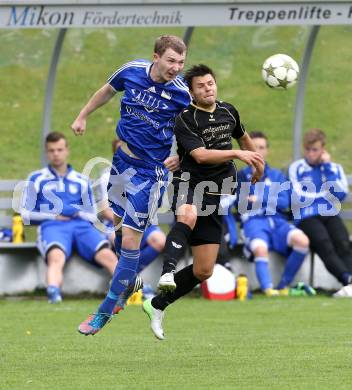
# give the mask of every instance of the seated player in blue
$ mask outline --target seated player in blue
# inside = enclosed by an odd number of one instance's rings
[[[115,248],[121,248],[121,254],[108,294],[94,315],[87,318],[78,328],[79,332],[86,335],[97,333],[111,318],[116,304],[124,306],[125,292],[133,282],[138,283],[136,278],[140,255],[140,243],[145,229],[155,216],[167,184],[168,170],[176,170],[179,164],[178,156],[170,157],[171,148],[173,140],[173,127],[176,115],[190,103],[189,91],[179,74],[183,70],[186,53],[186,47],[182,39],[175,36],[163,35],[156,40],[152,62],[144,60],[136,60],[123,65],[110,77],[105,85],[97,91],[83,108],[71,127],[75,135],[84,135],[88,115],[107,102],[119,91],[123,91],[120,107],[120,119],[117,124],[116,133],[122,142],[113,159],[108,192],[110,204],[114,213],[114,224],[116,233]]]
[[[239,183],[237,204],[242,226],[247,254],[254,257],[256,275],[262,291],[268,296],[288,295],[289,293],[297,295],[299,291],[288,288],[302,264],[309,249],[309,241],[306,235],[293,225],[288,223],[285,214],[290,208],[290,186],[285,176],[280,170],[272,168],[266,162],[263,176],[259,182],[253,185],[249,183],[252,174],[250,166],[239,171],[238,178]],[[269,267],[269,250],[277,252],[287,258],[281,279],[274,290]],[[250,135],[258,151],[266,161],[268,153],[268,141],[266,135],[259,131],[252,131]],[[302,294],[314,294],[313,288],[299,283],[298,290],[302,290]],[[245,210],[243,206],[248,204]]]
[[[117,258],[110,248],[106,237],[95,228],[93,224],[96,220],[96,210],[91,188],[87,178],[74,170],[67,162],[69,151],[66,138],[62,133],[53,132],[48,134],[45,141],[46,153],[49,165],[41,170],[31,173],[28,179],[23,199],[22,217],[25,223],[38,224],[38,248],[48,264],[47,275],[47,291],[49,302],[53,303],[62,302],[61,289],[63,281],[63,271],[65,263],[72,254],[72,250],[76,249],[79,255],[88,262],[105,267],[112,275],[117,263]]]
[[[292,208],[295,224],[309,237],[311,249],[320,257],[326,268],[343,286],[340,290],[333,295],[337,298],[352,297],[352,254],[348,230],[339,214],[341,207],[341,203],[346,197],[348,193],[348,182],[342,166],[332,161],[330,153],[326,149],[326,134],[320,129],[312,128],[303,136],[303,158],[292,162],[288,170],[290,180],[292,184]]]
[[[163,249],[165,245],[166,237],[159,226],[151,224],[145,230],[141,241],[140,250],[140,255],[137,273],[139,273],[143,270],[156,259]],[[115,247],[115,231],[113,223],[114,221],[114,214],[112,208],[109,207],[108,198],[108,193],[107,189],[110,175],[110,169],[105,169],[99,178],[98,182],[99,184],[96,199],[99,206],[99,217],[102,221],[104,225],[106,235],[109,240],[112,247]],[[120,146],[122,142],[117,138],[112,141],[113,154],[115,154],[117,150]],[[116,248],[117,255],[120,256],[121,248]]]

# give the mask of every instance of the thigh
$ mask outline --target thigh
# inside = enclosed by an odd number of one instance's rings
[[[195,226],[193,230],[189,239],[190,246],[195,246],[207,244],[220,244],[222,237],[222,217],[216,213],[214,213],[207,216],[198,216]]]
[[[298,228],[302,230],[308,237],[310,241],[311,248],[318,252],[319,250],[320,243],[323,241],[332,245],[331,238],[328,231],[322,221],[317,217],[311,217],[302,220],[298,225]]]
[[[331,216],[327,217],[322,217],[324,220],[327,231],[328,231],[331,238],[334,243],[338,243],[342,241],[349,242],[349,234],[347,229],[342,220],[339,216]]]
[[[263,244],[267,246],[268,250],[272,247],[271,236],[271,230],[269,220],[265,217],[260,217],[256,218],[251,218],[243,223],[242,231],[244,238],[246,249],[252,251],[251,244],[254,240],[258,240],[263,241]]]
[[[82,258],[91,263],[95,263],[94,259],[96,252],[104,246],[107,246],[109,243],[105,235],[98,231],[92,224],[87,221],[80,220],[76,223],[74,231],[74,243],[76,247],[78,253]]]
[[[160,168],[156,168],[155,170],[138,167],[132,167],[122,160],[118,160],[112,170],[116,173],[110,175],[109,189],[108,191],[110,204],[115,214],[122,218],[122,225],[138,231],[143,232],[149,220],[153,220],[157,211],[161,204],[162,197],[165,190],[166,180],[165,171]]]
[[[212,271],[216,262],[217,257],[219,249],[219,244],[205,244],[197,246],[192,246],[192,253],[194,261],[193,262],[193,269],[195,274],[202,274],[206,273],[207,274],[212,273]]]
[[[222,219],[222,215],[219,215],[218,210],[220,202],[220,196],[203,197],[202,208],[206,209],[210,207],[215,208],[211,213],[202,213],[198,214],[195,225],[193,229],[190,237],[189,242],[191,246],[196,246],[206,244],[220,244],[222,239],[223,230]],[[199,213],[199,210],[196,211]]]
[[[294,225],[290,224],[285,220],[281,218],[275,221],[275,226],[272,231],[272,249],[277,252],[284,256],[287,256],[290,249],[289,247],[288,238],[290,233],[298,229]]]
[[[66,259],[70,257],[72,253],[73,234],[71,221],[49,221],[42,223],[38,229],[38,236],[37,238],[38,248],[42,255],[45,259],[48,252],[54,246],[58,247],[65,253]]]
[[[184,178],[181,172],[176,172],[173,177],[172,183],[168,186],[168,197],[171,208],[174,212],[181,206],[185,204],[193,204],[194,196],[193,188],[190,184],[190,181]]]

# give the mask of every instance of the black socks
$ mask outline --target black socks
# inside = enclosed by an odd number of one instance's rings
[[[188,225],[181,222],[177,222],[173,227],[169,233],[167,237],[163,254],[164,261],[163,266],[162,275],[166,273],[175,272],[176,267],[178,262],[184,254],[187,244],[189,238],[192,232],[192,230]]]
[[[151,302],[153,307],[160,310],[164,310],[168,305],[172,303],[176,300],[190,292],[197,285],[202,282],[196,278],[193,273],[193,263],[177,272],[174,277],[175,282],[177,287],[173,292],[169,292],[165,294],[159,294],[153,298]]]

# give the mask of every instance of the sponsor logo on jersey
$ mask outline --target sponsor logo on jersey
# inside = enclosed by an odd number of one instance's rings
[[[133,100],[139,104],[144,107],[144,108],[148,113],[155,112],[153,111],[158,112],[161,110],[165,110],[169,109],[169,107],[166,103],[154,96],[150,94],[148,90],[141,91],[137,89],[131,89],[132,94],[133,96]]]

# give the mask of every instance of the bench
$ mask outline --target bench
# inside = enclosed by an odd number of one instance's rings
[[[14,293],[22,291],[31,291],[37,287],[41,288],[45,286],[44,273],[44,265],[36,246],[36,242],[26,242],[21,244],[5,243],[0,243],[0,295],[6,293]],[[73,293],[80,289],[99,292],[104,291],[108,277],[101,272],[97,271],[75,256],[74,261],[70,261],[65,270],[65,276],[64,291],[66,286],[66,290]],[[313,253],[311,253],[309,262],[305,261],[301,277],[311,284],[317,287],[325,287],[331,289],[340,287],[335,280],[325,269],[320,259]],[[12,225],[12,192],[19,180],[0,180],[0,227],[6,227],[10,228]],[[250,268],[250,264],[240,260],[240,247],[236,249],[233,261],[236,272],[245,272],[250,275],[254,285],[255,276]],[[349,193],[344,203],[344,207],[340,215],[346,221],[352,221],[352,194]],[[174,220],[173,212],[167,212],[158,214],[159,224],[170,226]],[[280,261],[275,260],[274,265],[276,269],[273,273],[277,274],[281,271]],[[73,276],[77,273],[86,275],[88,276],[79,280],[79,286]],[[150,268],[150,274],[154,273],[158,274],[157,264]],[[352,187],[352,175],[348,175],[348,184]],[[156,276],[148,275],[146,279],[154,280]],[[27,277],[30,273],[34,277]],[[313,277],[319,275],[319,278]]]

